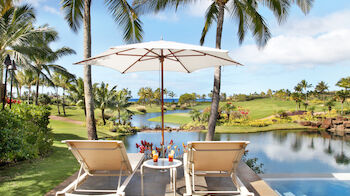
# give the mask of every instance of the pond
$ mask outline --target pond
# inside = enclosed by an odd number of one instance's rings
[[[249,150],[248,157],[257,157],[259,162],[264,164],[263,168],[265,173],[317,173],[350,172],[350,140],[338,138],[333,138],[324,132],[318,133],[312,133],[305,131],[275,131],[271,132],[267,132],[243,134],[215,134],[215,140],[229,141],[232,140],[246,140],[252,142],[246,147]],[[128,152],[137,152],[135,144],[143,140],[159,145],[161,140],[161,132],[140,132],[134,135],[117,138],[123,140],[127,148]],[[189,141],[205,140],[205,133],[195,132],[165,132],[165,140],[169,142],[172,138],[175,144],[181,146]]]
[[[158,126],[159,127],[161,127],[161,122],[156,122],[148,121],[148,119],[156,117],[161,116],[161,112],[155,112],[157,113],[153,113],[137,114],[132,116],[131,122],[132,126],[135,126],[141,128],[145,127],[153,129],[154,128]],[[164,111],[164,115],[176,113],[186,113],[190,111],[191,110],[170,110],[165,112]],[[181,126],[179,124],[171,123],[164,123],[165,127],[178,128]]]

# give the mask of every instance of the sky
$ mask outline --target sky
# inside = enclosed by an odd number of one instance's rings
[[[325,81],[329,86],[331,90],[339,90],[335,85],[340,78],[349,76],[350,70],[350,0],[329,1],[323,0],[315,0],[313,7],[308,15],[304,15],[296,5],[293,6],[286,21],[280,25],[276,20],[273,14],[265,8],[261,7],[259,9],[270,29],[272,37],[263,49],[259,49],[249,32],[244,42],[240,45],[236,36],[237,22],[228,15],[225,16],[225,22],[223,28],[222,49],[228,50],[231,57],[245,66],[225,66],[222,70],[222,76],[221,91],[229,95],[243,93],[247,94],[262,91],[284,89],[292,90],[297,83],[304,79],[314,86],[321,81]],[[200,36],[204,23],[204,14],[211,0],[202,0],[185,7],[180,7],[176,12],[171,9],[160,12],[141,16],[144,31],[143,42],[156,41],[162,38],[165,40],[199,45]],[[37,17],[36,26],[48,24],[59,32],[60,39],[51,45],[54,49],[66,46],[75,50],[78,54],[62,57],[55,63],[63,66],[78,77],[83,77],[83,66],[72,64],[83,59],[83,28],[76,33],[70,29],[60,8],[60,0],[24,0],[35,8]],[[113,20],[102,0],[92,0],[91,14],[92,18],[92,56],[99,54],[113,46],[124,45],[122,30]],[[118,89],[129,88],[132,92],[133,97],[137,97],[137,92],[140,87],[160,88],[160,77],[159,72],[144,72],[121,74],[117,71],[105,67],[92,66],[92,80],[99,83],[103,81],[111,86],[118,85]],[[167,89],[175,92],[177,97],[184,93],[192,93],[207,94],[213,89],[214,68],[208,68],[190,74],[169,72],[165,73],[164,84]],[[208,32],[204,46],[215,47],[216,24]]]

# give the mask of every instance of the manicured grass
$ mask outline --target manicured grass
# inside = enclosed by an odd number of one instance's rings
[[[305,127],[298,124],[293,123],[289,123],[287,124],[274,124],[264,127],[260,127],[240,126],[232,126],[228,127],[224,126],[217,126],[216,129],[215,133],[246,133],[261,132],[279,130],[293,130],[300,129],[304,130],[306,129]],[[207,132],[207,130],[204,130],[204,132]]]
[[[66,146],[66,144],[61,143],[62,140],[71,139],[87,139],[87,132],[85,127],[68,122],[60,121],[50,120],[50,126],[54,135],[53,152],[47,157],[35,160],[22,162],[9,167],[0,168],[0,195],[36,195],[40,196],[43,195],[59,184],[74,173],[79,169],[78,163]],[[98,131],[99,137],[110,136],[107,132]]]
[[[164,116],[165,120],[165,122],[171,123],[184,124],[191,122],[192,120],[190,116],[190,114],[186,113],[176,113],[172,114],[169,114]],[[147,120],[151,121],[160,122],[161,120],[161,116],[149,119]]]

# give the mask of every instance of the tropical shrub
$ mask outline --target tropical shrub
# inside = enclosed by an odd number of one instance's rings
[[[48,127],[50,110],[47,107],[23,104],[14,104],[11,110],[4,110],[0,111],[0,125],[2,129],[0,136],[0,164],[4,164],[37,158],[37,157],[46,155],[50,152],[53,141],[53,137],[51,131]]]
[[[40,94],[39,97],[39,103],[42,105],[47,105],[51,103],[51,98],[46,94]]]
[[[182,104],[186,103],[195,102],[196,98],[194,94],[190,94],[186,93],[182,95],[181,95],[179,99],[179,103]]]

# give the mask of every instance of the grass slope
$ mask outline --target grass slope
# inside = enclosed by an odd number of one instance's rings
[[[43,195],[59,184],[78,170],[79,166],[76,160],[65,144],[61,143],[62,140],[71,139],[86,139],[87,135],[86,128],[82,126],[67,122],[50,120],[50,126],[53,130],[54,137],[53,152],[47,157],[31,161],[27,161],[16,164],[10,167],[0,168],[0,195]],[[100,137],[106,136],[106,132],[98,132]]]

